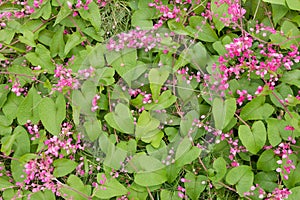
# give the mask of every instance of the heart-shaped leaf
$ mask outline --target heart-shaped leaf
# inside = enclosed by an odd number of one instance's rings
[[[215,125],[216,129],[217,129],[221,130],[225,128],[232,119],[235,113],[236,109],[236,100],[233,98],[232,98],[225,100],[225,101],[220,98],[216,98],[213,100],[213,104],[212,109]]]
[[[216,175],[212,177],[211,176],[211,180],[216,181],[220,181],[225,175],[227,171],[226,162],[223,157],[220,157],[216,159],[213,164],[213,168],[215,169],[216,173]]]
[[[43,98],[41,102],[38,107],[39,112],[41,120],[44,126],[50,133],[54,135],[58,135],[60,133],[61,129],[61,124],[64,119],[65,119],[66,113],[65,101],[64,97],[61,93],[57,98],[55,103],[52,99],[48,97]]]
[[[101,185],[99,187],[95,188],[93,194],[94,192],[95,196],[101,199],[111,199],[112,197],[125,195],[127,193],[127,189],[117,180],[114,178],[110,177],[106,177],[104,173],[98,173],[97,176],[97,181],[100,183],[104,180],[104,184],[100,184]]]
[[[32,123],[37,124],[40,119],[41,114],[38,110],[39,105],[41,102],[41,96],[39,95],[34,87],[32,87],[29,91],[27,95],[20,105],[17,111],[17,118],[19,123],[22,124],[26,124],[29,119]]]
[[[193,173],[189,172],[185,175],[185,179],[187,180],[184,184],[186,191],[187,195],[193,200],[195,200],[199,199],[200,195],[204,190],[206,188],[207,182],[207,177],[203,175],[201,175],[195,176]]]
[[[230,170],[228,173],[226,177],[226,182],[231,185],[236,185],[236,187],[237,191],[240,196],[244,196],[244,193],[250,191],[250,188],[253,184],[254,177],[254,173],[252,172],[250,167],[245,165],[241,165]]]
[[[265,96],[259,96],[251,101],[245,105],[240,114],[240,117],[244,120],[260,120],[267,119],[274,111],[274,107],[267,103],[265,103]]]
[[[238,134],[243,145],[245,146],[248,151],[254,154],[255,154],[262,149],[265,144],[266,140],[266,129],[263,122],[261,121],[255,121],[251,129],[247,126],[245,125],[241,125],[238,130]]]
[[[128,106],[125,105],[121,103],[119,103],[116,107],[115,111],[107,114],[104,117],[108,124],[112,127],[123,133],[132,134],[134,133],[134,124],[133,117],[128,107]]]
[[[150,88],[152,93],[152,97],[154,101],[157,100],[160,94],[160,91],[162,86],[168,78],[169,74],[170,73],[166,70],[161,68],[160,69],[154,68],[152,69],[151,69],[148,76],[150,84]]]
[[[78,164],[74,161],[64,158],[60,159],[58,159],[53,162],[54,169],[53,174],[56,177],[61,177],[66,175],[70,173],[75,169]]]

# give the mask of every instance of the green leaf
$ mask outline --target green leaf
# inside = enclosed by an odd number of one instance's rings
[[[225,175],[227,171],[226,162],[223,157],[220,157],[216,159],[213,164],[213,168],[215,169],[216,173],[216,175],[210,178],[211,180],[216,182],[221,180]]]
[[[276,182],[278,178],[276,172],[272,171],[273,172],[260,172],[255,175],[254,183],[257,184],[259,184],[261,188],[263,188],[266,192],[270,192],[274,191],[275,188],[279,186],[278,185]]]
[[[35,19],[37,19],[41,17],[46,20],[48,20],[51,16],[51,12],[52,10],[50,1],[47,1],[47,2],[43,4],[41,8],[37,9],[34,13],[30,15],[30,18]]]
[[[253,185],[254,173],[252,172],[250,167],[245,165],[241,165],[230,170],[228,173],[226,177],[226,182],[231,185],[236,185],[237,192],[240,196],[244,196],[244,193],[250,191],[250,187]]]
[[[77,167],[77,163],[76,162],[65,158],[60,158],[62,159],[58,159],[53,162],[54,169],[53,174],[56,177],[61,177],[66,175],[70,173]]]
[[[65,2],[60,8],[60,10],[56,18],[55,22],[53,26],[57,25],[59,23],[64,19],[69,16],[72,12],[72,10],[68,8],[68,7],[66,0]]]
[[[149,113],[147,111],[143,111],[141,115],[139,116],[138,121],[136,127],[136,129],[135,134],[137,138],[140,138],[147,134],[147,133],[152,132],[152,131],[157,129],[160,124],[159,120],[156,119],[151,117]]]
[[[289,8],[292,10],[300,11],[300,1],[298,0],[286,0],[286,2]]]
[[[101,149],[105,154],[106,156],[104,160],[104,165],[109,167],[113,169],[118,169],[121,167],[121,163],[123,163],[127,155],[127,151],[121,148],[115,146],[111,140],[109,139],[105,133],[101,133],[99,139],[99,145]]]
[[[181,56],[191,64],[193,68],[194,68],[197,70],[206,70],[207,65],[211,60],[211,59],[204,45],[200,42],[199,42],[194,45],[190,46],[187,50],[187,51],[182,52],[180,56],[181,58]]]
[[[222,55],[226,54],[227,51],[226,50],[222,42],[221,41],[217,41],[213,43],[213,47],[215,51],[218,51],[216,52],[220,55]]]
[[[174,191],[165,190],[167,189],[162,189],[160,193],[160,199],[163,200],[171,200],[169,199],[176,200],[181,200],[181,199],[178,195],[176,191],[172,192]]]
[[[278,166],[278,165],[276,161],[275,154],[272,149],[271,151],[270,149],[265,151],[260,155],[260,156],[257,162],[257,169],[265,171],[270,171],[275,170]]]
[[[139,27],[144,30],[148,30],[152,28],[153,26],[152,18],[153,19],[154,19],[156,15],[156,10],[152,8],[142,8],[144,9],[140,9],[134,12],[131,18],[131,25],[135,27]]]
[[[189,199],[195,200],[199,199],[201,193],[205,190],[207,183],[207,177],[202,175],[195,176],[193,173],[189,172],[185,175],[185,179],[187,180],[184,184],[186,190],[186,194],[191,198]]]
[[[247,126],[245,125],[241,125],[238,130],[238,134],[241,141],[248,151],[254,154],[261,150],[264,145],[266,141],[266,130],[263,122],[261,121],[255,121],[251,129]]]
[[[152,186],[159,185],[163,183],[167,180],[166,171],[165,165],[162,164],[162,162],[150,156],[149,156],[142,154],[136,154],[129,162],[127,166],[128,170],[128,171],[132,171],[135,172],[134,178],[134,182],[142,186]]]
[[[169,90],[165,90],[158,98],[158,100],[149,104],[144,104],[144,108],[147,110],[161,110],[169,107],[175,103],[177,98],[177,97],[171,94],[173,93]]]
[[[21,103],[18,108],[17,113],[17,117],[19,124],[26,124],[29,119],[33,124],[37,124],[40,119],[40,115],[38,109],[38,107],[40,103],[42,98],[41,97],[38,93],[36,89],[33,87],[32,87],[25,98]]]
[[[57,97],[56,102],[54,102],[51,98],[47,97],[43,98],[38,108],[41,120],[44,126],[50,133],[54,135],[58,135],[61,131],[61,124],[62,122],[65,118],[66,114],[65,101],[63,96],[62,94]]]
[[[18,78],[19,81],[21,85],[22,88],[25,84],[30,83],[32,82],[33,74],[32,70],[29,68],[17,65],[14,65],[8,68],[8,72],[12,73],[10,74],[15,74],[19,75]]]
[[[298,87],[299,89],[300,87],[300,70],[296,69],[293,69],[295,70],[285,72],[281,78],[279,79],[284,83],[286,83],[290,85],[294,85]]]
[[[175,167],[182,168],[183,166],[191,163],[198,158],[199,158],[200,155],[202,151],[200,148],[193,146],[183,155],[185,156],[178,157],[175,161]],[[177,177],[177,174],[176,175]]]
[[[91,111],[92,105],[92,101],[94,97],[97,92],[97,87],[95,82],[90,80],[87,80],[82,84],[80,90],[73,90],[72,93],[72,104],[73,114],[73,118],[76,124],[80,123],[79,122],[79,114],[81,114],[87,117],[94,117],[96,113]],[[77,115],[77,119],[75,118]]]
[[[79,13],[82,18],[90,22],[95,29],[95,31],[99,31],[100,29],[101,24],[102,20],[101,19],[100,10],[98,9],[98,5],[94,2],[93,1],[88,5],[88,9],[84,9],[84,8],[79,9]]]
[[[96,140],[102,132],[102,125],[100,120],[95,119],[93,120],[89,120],[85,122],[83,126],[84,126],[85,130],[86,133],[88,137],[92,142]]]
[[[273,4],[277,4],[285,6],[285,1],[287,0],[264,0],[262,1],[267,2]]]
[[[78,31],[73,33],[69,35],[68,34],[68,38],[65,46],[64,53],[65,57],[71,50],[72,49],[78,45],[82,42],[86,40],[86,37],[81,36],[79,32]]]
[[[35,52],[31,52],[26,54],[25,57],[33,66],[41,66],[41,68],[50,73],[54,73],[55,66],[54,65],[52,62],[50,54],[50,52],[47,48],[40,44],[38,44],[35,50]]]
[[[100,187],[96,188],[93,193],[96,197],[103,199],[109,199],[116,196],[121,196],[127,194],[127,190],[128,191],[119,181],[114,178],[110,177],[106,178],[105,174],[103,173],[98,173],[97,176],[97,182],[98,180],[99,184],[101,179],[102,181],[104,176],[105,178],[104,184],[101,184]]]
[[[13,134],[17,135],[15,141],[13,148],[14,152],[14,157],[21,156],[30,152],[30,140],[28,136],[28,132],[21,126],[17,126],[14,130]]]
[[[216,129],[222,130],[223,129],[227,126],[234,116],[236,109],[236,100],[233,98],[228,99],[224,101],[224,100],[220,98],[216,98],[213,100],[212,111],[213,115]]]
[[[114,77],[115,71],[113,68],[109,68],[105,67],[106,68],[97,69],[96,74],[98,75],[96,75],[99,79],[99,81],[102,85],[103,84],[107,86],[108,85],[112,85],[115,81]]]
[[[139,184],[139,185],[147,187],[148,186],[154,186],[162,184],[167,181],[166,171],[165,169],[161,169],[159,170],[148,172],[139,172],[134,175],[134,179],[135,183]],[[149,162],[148,164],[150,164]]]
[[[185,26],[180,22],[176,22],[175,19],[170,19],[172,20],[168,20],[167,23],[170,30],[177,34],[182,35],[188,35],[188,33],[185,29]]]
[[[64,52],[65,44],[63,36],[64,36],[63,31],[64,33],[64,26],[57,26],[55,30],[56,30],[52,37],[50,45],[50,49],[51,57],[56,57],[54,56],[59,55],[59,57],[64,58]]]
[[[180,134],[184,136],[188,135],[191,130],[192,125],[193,127],[194,120],[199,118],[199,114],[195,111],[194,110],[190,111],[181,119],[180,124]],[[193,130],[193,131],[197,132],[197,129]],[[194,133],[193,134],[194,136]]]
[[[190,32],[190,36],[206,42],[214,42],[218,40],[218,36],[208,23],[203,24],[202,22],[206,20],[202,17],[198,16],[193,16],[189,18],[190,24],[189,22],[190,26],[187,26],[186,29]]]
[[[298,200],[300,195],[300,186],[296,186],[298,187],[295,187],[290,190],[291,192],[292,193],[288,196],[287,200]]]
[[[36,47],[36,44],[34,40],[34,36],[33,32],[32,32],[28,30],[23,30],[25,31],[22,31],[23,36],[19,36],[19,38],[20,42],[21,42],[27,45],[32,47]]]
[[[9,89],[6,88],[9,87],[5,84],[1,84],[0,87],[0,107],[1,109],[6,102],[8,97]]]
[[[143,111],[141,115],[139,116],[138,121],[136,127],[135,135],[139,140],[139,138],[143,141],[148,143],[151,142],[156,148],[158,147],[163,136],[162,132],[158,129],[159,124],[160,126],[160,121],[150,116],[150,115],[147,111]]]
[[[1,189],[8,188],[14,186],[14,185],[7,180],[1,177],[0,178],[0,187]]]
[[[14,130],[14,134],[6,136],[2,138],[1,139],[1,151],[3,154],[8,156],[11,153],[12,147],[16,139],[20,133],[21,132],[17,132],[17,134]]]
[[[243,107],[241,112],[240,115],[241,118],[246,121],[249,120],[261,120],[266,119],[274,112],[274,108],[270,105],[271,104],[265,103],[265,96],[259,96],[248,103]]]
[[[86,200],[86,196],[90,196],[91,190],[91,186],[89,185],[84,185],[80,178],[72,174],[68,177],[67,182],[70,187],[63,186],[60,190],[61,193],[66,194],[63,196],[66,196],[68,198],[73,198],[77,200]],[[80,192],[80,193],[78,192],[79,190]]]
[[[45,191],[40,191],[32,193],[30,197],[31,200],[54,200],[56,199],[54,193],[52,191],[48,190],[43,190]]]
[[[213,21],[219,33],[225,26],[224,22],[219,19],[221,18],[230,18],[229,14],[228,13],[228,4],[224,3],[219,6],[216,4],[220,2],[217,0],[212,0],[211,3],[211,10],[214,14],[213,15]],[[226,14],[225,16],[223,15]]]
[[[13,120],[12,119],[8,119],[6,116],[2,115],[0,115],[0,135],[9,135],[11,133],[12,129],[12,128],[11,124]]]
[[[18,157],[13,160],[11,160],[11,164],[10,164],[12,175],[15,181],[18,182],[23,182],[25,179],[26,175],[24,165],[24,163],[22,163],[19,161],[18,160],[19,158]]]
[[[162,86],[168,78],[169,76],[169,72],[166,70],[162,68],[155,68],[151,69],[148,76],[150,85],[150,88],[152,93],[152,97],[154,101],[157,100],[160,94],[160,89],[161,91]]]
[[[177,160],[183,156],[185,155],[185,153],[189,151],[192,145],[191,144],[191,140],[190,142],[189,137],[186,136],[179,144],[175,154],[175,160]]]
[[[84,33],[89,36],[95,40],[99,42],[103,42],[104,41],[103,34],[104,36],[104,32],[103,30],[99,30],[98,32],[92,27],[87,27],[89,28],[85,28],[83,31],[83,33]]]
[[[8,29],[3,29],[1,30],[0,31],[0,35],[2,36],[0,40],[2,42],[7,43],[5,44],[10,44],[13,39],[16,32],[14,30]]]
[[[282,5],[273,4],[271,5],[272,7],[272,13],[273,21],[275,25],[287,14],[288,10],[288,8],[287,7]]]
[[[285,132],[284,127],[285,127],[281,120],[273,118],[269,118],[268,120],[267,118],[267,127],[268,127],[267,131],[269,143],[273,146],[277,146],[282,140],[281,135],[281,133]]]
[[[129,109],[125,104],[120,103],[116,105],[115,112],[113,112],[107,113],[104,118],[110,126],[114,128],[123,133],[132,134],[134,133],[134,128],[133,117]]]

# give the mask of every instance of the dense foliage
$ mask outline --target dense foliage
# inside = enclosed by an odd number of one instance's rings
[[[296,200],[300,195],[300,168],[299,155],[300,117],[299,113],[300,95],[300,55],[298,50],[300,39],[300,4],[297,0],[71,0],[0,0],[0,137],[1,141],[0,166],[0,199],[48,199],[121,199],[241,199]]]

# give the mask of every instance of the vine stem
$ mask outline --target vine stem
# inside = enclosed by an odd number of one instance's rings
[[[290,112],[287,108],[285,104],[283,104],[279,97],[272,91],[272,94],[284,108],[284,109],[288,114],[291,118],[293,118],[292,114]]]
[[[151,200],[155,200],[152,194],[151,193],[150,189],[148,188],[150,187],[146,187],[147,189],[147,191],[151,199]]]
[[[261,0],[259,0],[258,5],[257,3],[256,9],[254,14],[253,19],[255,19],[259,8],[259,6],[261,2]]]
[[[111,113],[112,111],[111,100],[110,91],[109,89],[107,93],[108,95],[109,109]],[[116,142],[119,143],[118,135],[117,134],[115,129],[112,130],[114,130],[114,134],[116,139]]]
[[[240,117],[240,116],[235,113],[234,115],[245,125],[249,128],[251,127]]]
[[[238,192],[233,188],[225,184],[224,183],[219,181],[218,184],[219,184],[228,189],[231,191],[232,191],[238,194]],[[250,200],[252,199],[246,196],[244,196],[245,199]]]

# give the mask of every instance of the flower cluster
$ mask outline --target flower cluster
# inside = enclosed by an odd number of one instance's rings
[[[52,191],[58,195],[60,195],[58,190],[61,186],[60,184],[55,182],[55,178],[53,174],[54,168],[53,163],[55,159],[60,158],[68,157],[70,159],[74,159],[73,153],[74,155],[77,150],[83,150],[84,148],[81,142],[81,137],[78,133],[76,141],[72,137],[74,133],[71,131],[72,125],[68,123],[64,123],[62,127],[61,137],[54,136],[45,141],[44,143],[46,147],[43,151],[38,154],[36,158],[29,161],[24,165],[25,169],[26,177],[24,181],[26,190],[30,190],[33,192],[42,191],[48,189]],[[38,130],[34,131],[38,133]]]
[[[99,108],[98,103],[99,98],[100,100],[100,96],[97,94],[96,94],[93,99],[92,102],[92,106],[91,111],[94,112]]]
[[[273,193],[268,193],[266,198],[264,199],[267,200],[280,200],[287,199],[288,197],[291,193],[291,191],[289,189],[285,188],[281,189],[277,188],[276,187],[274,191],[271,192]]]
[[[17,77],[13,84],[11,90],[11,91],[17,95],[18,96],[19,96],[24,92],[24,88],[21,87],[21,84],[18,78]]]
[[[180,75],[182,75],[182,79],[186,81],[187,85],[188,83],[189,85],[194,78],[198,83],[201,81],[201,72],[199,71],[198,70],[195,74],[194,72],[188,73],[189,69],[190,68],[187,67],[177,70],[177,73]]]
[[[236,159],[237,152],[238,153],[243,152],[247,152],[247,150],[244,146],[240,146],[239,144],[239,140],[237,139],[233,139],[231,136],[233,135],[233,131],[228,132],[230,133],[222,133],[221,136],[221,141],[226,140],[230,147],[230,153],[229,158],[231,161],[231,165],[232,167],[236,167],[240,165]]]
[[[54,71],[54,77],[58,78],[58,83],[54,85],[53,91],[55,91],[64,92],[65,90],[74,89],[78,89],[79,85],[79,81],[75,78],[72,75],[72,70],[64,67],[63,65],[57,65],[55,70]]]
[[[39,7],[43,2],[43,0],[34,0],[33,3],[33,7],[28,5],[28,1],[14,0],[10,2],[15,5],[17,6],[15,7],[19,9],[4,11],[0,13],[0,30],[2,26],[3,27],[6,27],[6,21],[9,20],[14,17],[17,18],[23,18],[28,16],[33,13],[34,13],[35,9],[35,8],[39,8]],[[7,3],[8,2],[2,2],[1,0],[0,5]]]
[[[146,53],[155,47],[159,46],[160,42],[162,41],[162,37],[157,32],[155,35],[154,31],[141,30],[138,28],[135,29],[131,30],[127,33],[124,33],[118,34],[116,39],[112,38],[109,41],[107,45],[107,49],[112,51],[113,50],[118,52],[119,51],[124,49],[125,48],[131,48],[138,49],[145,48]]]
[[[39,129],[38,125],[36,125],[32,124],[30,120],[29,119],[25,125],[25,127],[26,127],[29,134],[32,135],[31,140],[34,140],[40,137]]]
[[[254,47],[254,39],[250,36],[244,36],[246,37],[235,38],[232,43],[225,45],[227,52],[226,54],[219,56],[218,63],[213,64],[213,74],[211,75],[204,74],[205,86],[208,86],[209,90],[219,93],[222,97],[226,94],[223,92],[229,88],[228,81],[233,78],[238,79],[242,77],[246,73],[249,80],[252,75],[263,80],[272,91],[280,77],[276,73],[280,67],[286,70],[291,70],[293,65],[300,60],[298,48],[294,45],[290,46],[291,50],[285,55],[277,50],[275,45],[261,43]],[[235,92],[240,96],[237,102],[240,106],[246,97],[249,101],[254,97],[245,90],[241,91],[230,91]],[[256,92],[257,95],[263,90],[261,85]]]
[[[293,170],[296,168],[293,162],[293,160],[291,160],[289,156],[292,154],[293,154],[293,150],[291,148],[291,144],[295,144],[296,142],[296,140],[291,137],[289,137],[289,142],[284,142],[279,144],[278,146],[274,151],[274,153],[280,157],[281,159],[277,161],[278,164],[283,167],[279,167],[275,170],[280,173],[281,173],[284,179],[287,180],[288,180],[289,177],[288,176],[291,172],[291,170]]]
[[[245,9],[241,7],[241,4],[239,0],[218,0],[220,1],[215,1],[216,6],[219,7],[222,5],[226,5],[228,7],[227,12],[228,13],[224,13],[224,16],[218,16],[221,21],[226,25],[224,26],[228,26],[232,24],[236,25],[237,24],[239,20],[243,19],[244,15],[246,14],[246,10]],[[227,16],[228,14],[228,18]]]

